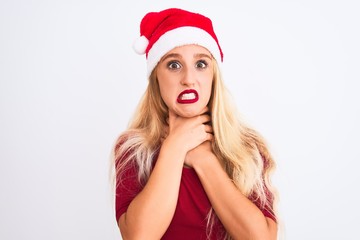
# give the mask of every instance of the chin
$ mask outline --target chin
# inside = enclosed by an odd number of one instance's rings
[[[182,117],[189,118],[194,117],[200,115],[201,111],[202,110],[193,110],[189,111],[182,111],[177,113],[178,115]]]

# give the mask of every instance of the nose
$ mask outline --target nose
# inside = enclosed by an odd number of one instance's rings
[[[185,70],[184,68],[184,72],[181,82],[181,84],[187,86],[192,86],[196,83],[195,82],[196,75],[194,70],[188,67]]]

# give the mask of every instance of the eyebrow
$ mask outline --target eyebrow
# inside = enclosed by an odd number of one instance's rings
[[[161,62],[165,61],[168,58],[182,58],[182,56],[180,54],[176,53],[171,53],[165,56],[161,59]],[[212,56],[208,54],[202,53],[197,53],[199,54],[194,54],[194,57],[197,58],[207,58],[212,59]]]
[[[171,53],[169,54],[164,56],[161,60],[162,63],[164,61],[168,58],[182,58],[180,54],[175,53]]]
[[[196,54],[193,56],[200,58],[205,58],[203,57],[207,58],[212,59],[212,56],[204,53],[198,53],[200,54]]]

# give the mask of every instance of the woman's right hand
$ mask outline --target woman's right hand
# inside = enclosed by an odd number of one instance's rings
[[[207,107],[203,109],[200,115],[189,118],[182,117],[171,111],[169,111],[168,128],[168,134],[164,141],[168,144],[175,144],[177,148],[183,149],[186,153],[191,150],[203,143],[203,142],[208,141],[213,139],[213,130],[211,126],[211,117],[208,113],[208,109]]]

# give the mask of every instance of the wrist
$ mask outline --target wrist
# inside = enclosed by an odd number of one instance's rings
[[[193,167],[196,172],[204,172],[208,171],[213,168],[220,167],[222,167],[221,166],[218,159],[214,154],[210,154],[203,159],[199,161],[196,161],[193,163]]]
[[[181,145],[176,143],[176,141],[172,141],[171,139],[167,138],[163,141],[161,148],[161,151],[165,153],[171,157],[179,157],[184,161],[187,151],[185,146]]]

